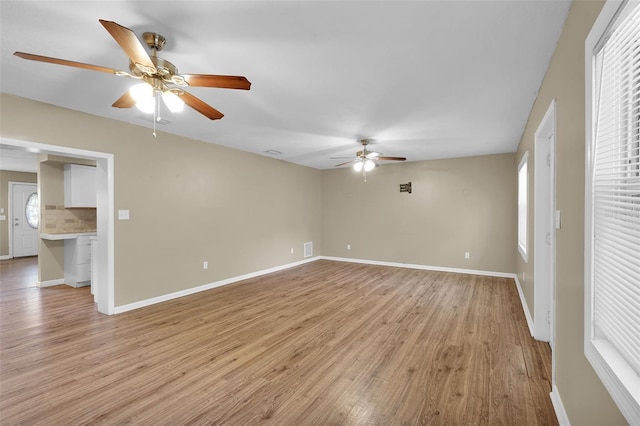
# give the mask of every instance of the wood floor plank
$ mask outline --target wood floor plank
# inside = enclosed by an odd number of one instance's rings
[[[0,424],[201,424],[332,425],[503,424],[514,425],[557,424],[549,398],[550,352],[547,345],[530,338],[513,280],[509,279],[318,260],[308,264],[111,317],[97,313],[87,288],[56,286],[42,289],[22,287],[19,283],[0,284]],[[10,280],[19,280],[19,274],[12,273]]]

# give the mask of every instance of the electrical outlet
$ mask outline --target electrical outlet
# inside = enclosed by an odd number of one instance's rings
[[[118,210],[118,219],[121,220],[129,220],[130,218],[129,214],[129,210]]]
[[[464,256],[466,260],[467,259],[470,259],[470,252],[465,252]]]
[[[203,261],[203,265],[202,263],[203,270],[207,270],[208,268],[208,261]]]
[[[347,250],[351,250],[351,245],[349,244],[347,244]]]

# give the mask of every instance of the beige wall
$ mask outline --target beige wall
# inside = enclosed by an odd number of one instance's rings
[[[323,255],[373,260],[512,273],[515,269],[515,252],[517,204],[516,167],[514,154],[496,155],[383,165],[369,174],[365,183],[361,175],[348,168],[323,171]],[[399,184],[412,181],[413,194],[399,193]],[[470,252],[470,259],[463,258],[466,251]],[[347,250],[347,244],[351,244],[351,250]]]
[[[0,213],[6,216],[6,221],[0,221],[0,256],[9,256],[8,232],[9,216],[8,188],[9,182],[37,183],[37,173],[31,173],[8,171],[0,171],[0,207],[4,208],[4,213]]]
[[[562,215],[562,228],[557,231],[556,302],[556,358],[557,387],[571,423],[577,425],[622,425],[626,422],[597,377],[584,355],[583,346],[584,316],[584,261],[584,172],[585,158],[584,47],[585,39],[603,4],[595,1],[575,1],[572,5],[561,36],[535,103],[517,152],[518,161],[529,150],[529,171],[529,215],[533,219],[534,143],[534,134],[552,100],[557,98],[556,171],[556,204]],[[529,245],[529,262],[525,264],[518,253],[517,269],[520,277],[524,271],[526,278],[522,284],[527,303],[533,316],[533,245]],[[533,221],[529,221],[529,241],[533,241]]]
[[[64,205],[64,178],[63,163],[47,161],[47,155],[40,155],[38,163],[38,188],[40,196],[41,210],[41,221],[40,232],[49,232],[43,226],[42,216],[45,214],[47,206]],[[64,278],[64,241],[41,240],[39,248],[39,282],[45,282],[55,280],[59,280]]]
[[[150,129],[101,118],[7,95],[0,94],[0,137],[105,152],[114,154],[115,180],[115,209],[130,209],[130,221],[115,221],[115,305],[118,306],[303,259],[303,242],[313,241],[315,254],[321,253],[321,172],[301,166],[160,132],[157,139],[152,138]],[[209,261],[209,270],[202,270],[202,261]],[[39,126],[33,126],[33,117],[39,117]]]

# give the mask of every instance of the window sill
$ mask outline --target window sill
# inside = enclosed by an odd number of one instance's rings
[[[608,341],[600,339],[595,339],[586,343],[585,348],[585,354],[599,377],[600,378],[625,417],[632,424],[636,424],[640,423],[640,377],[619,354]]]

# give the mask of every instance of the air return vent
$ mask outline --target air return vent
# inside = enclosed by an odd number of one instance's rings
[[[311,242],[307,242],[305,243],[304,244],[304,257],[311,257],[313,254],[313,243]]]

